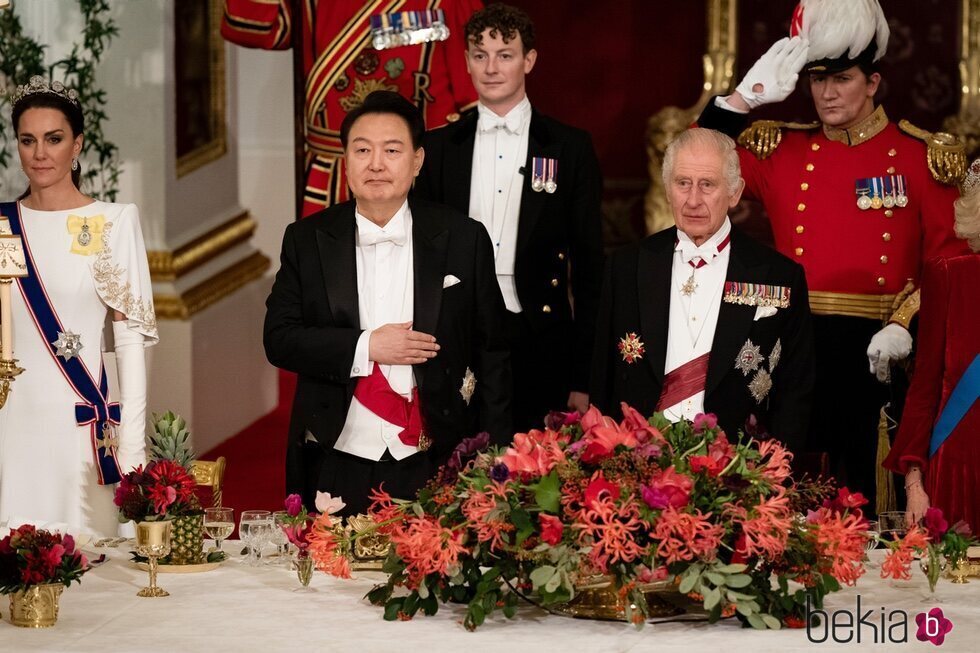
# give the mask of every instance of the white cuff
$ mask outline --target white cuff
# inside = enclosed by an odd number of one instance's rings
[[[366,376],[370,373],[369,356],[369,345],[370,337],[374,330],[364,330],[360,336],[356,345],[350,376],[352,377],[361,377]]]
[[[146,420],[146,397],[147,387],[144,349],[145,339],[143,334],[127,326],[127,320],[112,322],[120,394],[119,399],[121,415],[119,430],[119,443],[116,454],[117,462],[124,475],[137,465],[146,465],[145,444]]]
[[[732,105],[727,101],[727,97],[717,96],[714,101],[716,107],[735,113],[745,115],[749,113],[748,111],[744,111],[737,108]]]

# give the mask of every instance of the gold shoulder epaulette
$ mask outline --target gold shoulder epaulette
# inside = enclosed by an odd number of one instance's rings
[[[758,159],[766,159],[774,152],[781,142],[783,129],[809,130],[818,127],[820,123],[801,123],[765,120],[755,122],[742,132],[736,140],[739,144],[752,152]]]
[[[935,179],[941,183],[949,185],[959,185],[964,180],[968,163],[965,150],[965,146],[956,135],[943,132],[931,132],[917,127],[906,120],[901,120],[898,125],[903,132],[926,143],[927,147],[927,162],[930,172]]]

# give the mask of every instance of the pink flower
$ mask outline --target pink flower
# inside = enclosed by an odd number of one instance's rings
[[[564,525],[558,517],[545,513],[539,513],[538,518],[541,531],[541,540],[553,546],[555,546],[560,543],[563,535]]]
[[[624,418],[621,424],[621,429],[632,431],[638,443],[643,444],[650,442],[658,444],[662,444],[666,441],[658,429],[650,425],[648,420],[636,410],[624,402],[621,402],[621,408]]]
[[[970,526],[967,522],[963,520],[959,520],[954,524],[952,528],[953,532],[959,535],[964,536],[968,536],[972,535],[972,531]]]
[[[579,540],[582,544],[591,545],[588,557],[589,562],[602,573],[606,573],[610,565],[619,562],[629,563],[645,555],[646,547],[639,544],[641,532],[645,530],[645,523],[641,520],[639,508],[631,497],[627,497],[620,505],[615,504],[612,498],[604,494],[591,506],[583,510],[573,528],[580,530]]]
[[[653,571],[648,566],[640,564],[636,569],[636,580],[641,583],[651,583],[666,579],[668,575],[668,572],[665,566],[656,567]]]
[[[345,508],[346,504],[341,497],[332,497],[330,493],[318,491],[316,495],[315,506],[320,513],[334,514]]]
[[[718,424],[718,421],[716,415],[712,413],[707,414],[699,413],[695,417],[693,423],[693,430],[695,433],[699,433],[703,431],[716,428]]]
[[[930,540],[935,543],[941,541],[949,526],[948,522],[944,517],[941,509],[935,507],[931,507],[926,510],[923,521]]]
[[[668,507],[661,514],[651,534],[651,538],[658,541],[657,556],[669,564],[680,561],[689,561],[699,558],[709,560],[714,559],[717,548],[724,533],[724,527],[710,522],[711,513],[703,514],[698,509],[694,514],[678,511],[672,507]]]
[[[760,457],[764,459],[769,458],[764,462],[761,472],[763,477],[775,485],[780,485],[792,474],[791,463],[793,455],[777,441],[773,439],[761,441],[759,447]]]
[[[668,507],[681,508],[687,505],[694,486],[693,479],[687,475],[679,473],[672,466],[664,470],[655,472],[648,485],[642,486],[641,492],[644,500],[651,508],[660,509]]]
[[[285,500],[285,506],[287,514],[291,517],[295,517],[299,515],[303,507],[300,495],[295,493],[289,495]]]
[[[838,490],[838,495],[833,499],[828,499],[824,501],[823,506],[832,510],[839,512],[843,512],[849,509],[856,509],[868,503],[867,499],[860,493],[852,493],[848,488],[844,487]]]
[[[614,454],[617,447],[622,446],[630,449],[634,448],[639,444],[636,435],[633,431],[623,429],[620,425],[614,424],[607,426],[597,426],[584,435],[582,440],[586,442],[585,448],[581,455],[581,461],[591,464],[596,463]]]
[[[505,464],[510,471],[511,475],[520,474],[535,477],[546,475],[559,463],[565,460],[565,456],[558,439],[558,434],[553,431],[532,430],[526,434],[519,433],[514,436],[513,443],[495,462]]]

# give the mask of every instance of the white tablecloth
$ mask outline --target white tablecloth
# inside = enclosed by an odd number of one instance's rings
[[[743,629],[735,619],[718,624],[655,624],[638,631],[625,624],[573,619],[548,614],[533,607],[522,607],[513,621],[498,614],[473,633],[462,628],[463,606],[442,606],[435,617],[418,616],[411,622],[385,622],[381,610],[361,598],[381,578],[381,574],[360,572],[355,580],[343,581],[315,571],[311,592],[293,591],[299,587],[295,572],[282,568],[252,568],[233,558],[214,571],[194,574],[160,574],[158,584],[172,594],[165,598],[138,598],[135,593],[147,583],[147,574],[130,565],[125,549],[97,549],[110,552],[110,560],[85,575],[80,586],[74,585],[63,593],[58,625],[41,631],[10,626],[8,602],[1,596],[0,651],[69,651],[111,653],[137,651],[250,651],[269,652],[342,651],[402,653],[449,651],[459,653],[537,651],[647,651],[666,652],[726,651],[737,652],[849,650],[929,651],[933,645],[916,641],[914,615],[933,606],[921,603],[926,579],[917,572],[909,588],[899,589],[878,578],[878,569],[872,570],[856,586],[829,596],[826,608],[854,612],[856,597],[861,596],[862,612],[873,609],[872,622],[880,622],[880,607],[909,613],[909,644],[874,646],[869,628],[862,630],[862,644],[811,643],[804,630],[758,631]],[[976,651],[980,645],[980,578],[961,586],[940,582],[941,607],[955,627],[938,651]],[[238,548],[235,542],[226,544],[226,551]]]

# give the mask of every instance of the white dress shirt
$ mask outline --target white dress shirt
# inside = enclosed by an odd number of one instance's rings
[[[531,106],[526,96],[504,116],[499,116],[482,104],[478,103],[479,116],[474,146],[471,177],[469,215],[483,223],[491,237],[494,247],[496,275],[507,309],[513,312],[521,312],[522,308],[517,296],[514,272],[519,218],[524,176],[519,170],[526,163],[531,113]]]
[[[731,232],[731,224],[727,216],[721,228],[698,248],[683,231],[677,230],[678,242],[673,256],[667,352],[665,367],[665,374],[696,358],[710,352],[717,324],[730,255],[731,248],[727,246],[719,252],[718,247]],[[673,422],[683,419],[693,420],[698,413],[703,413],[705,392],[701,391],[665,409],[663,414]],[[694,273],[695,291],[689,295],[683,294],[682,288]],[[697,264],[699,259],[707,263],[696,270],[690,262]]]
[[[412,321],[414,294],[412,217],[407,200],[383,229],[355,211],[357,233],[355,250],[360,325],[364,330],[357,343],[350,377],[368,377],[376,363],[369,361],[369,340],[373,330],[386,324]],[[417,452],[417,448],[402,443],[398,435],[404,428],[386,421],[366,408],[354,397],[351,402],[345,424],[335,445],[335,449],[370,460],[379,460],[387,449],[396,460],[401,460]],[[381,365],[381,369],[393,390],[410,400],[415,383],[412,365]]]

